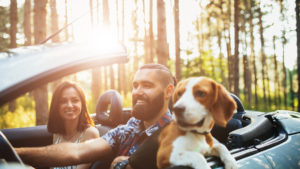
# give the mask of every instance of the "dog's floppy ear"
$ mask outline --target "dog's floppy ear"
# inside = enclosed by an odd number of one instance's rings
[[[214,82],[213,81],[212,86],[215,93],[214,92],[214,96],[213,103],[210,109],[210,111],[216,123],[221,126],[225,127],[227,123],[231,118],[237,106],[236,107],[236,103],[234,100],[223,86]]]

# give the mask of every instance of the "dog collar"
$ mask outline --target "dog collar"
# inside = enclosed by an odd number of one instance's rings
[[[191,130],[192,133],[196,134],[205,135],[209,133],[211,133],[207,131],[203,132],[199,132],[196,130]]]

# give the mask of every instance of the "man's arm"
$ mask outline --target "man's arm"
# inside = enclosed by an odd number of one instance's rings
[[[30,165],[43,167],[42,166],[52,167],[50,166],[64,166],[78,164],[83,163],[87,163],[106,158],[113,156],[113,151],[111,147],[104,139],[100,138],[90,140],[80,143],[64,143],[52,145],[44,147],[22,148],[15,148],[17,152],[25,163]]]

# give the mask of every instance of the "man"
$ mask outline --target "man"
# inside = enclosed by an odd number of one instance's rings
[[[134,153],[142,141],[160,128],[167,124],[171,119],[171,115],[168,108],[169,100],[172,95],[175,83],[175,80],[168,68],[159,64],[146,64],[139,69],[136,73],[133,81],[132,98],[132,117],[126,125],[120,126],[110,131],[101,138],[90,140],[79,144],[67,143],[57,144],[39,148],[16,148],[16,150],[23,160],[26,163],[37,166],[65,166],[75,164],[92,162],[98,160],[104,159],[108,157],[115,157],[111,165],[111,168],[131,168],[128,164],[128,157]]]

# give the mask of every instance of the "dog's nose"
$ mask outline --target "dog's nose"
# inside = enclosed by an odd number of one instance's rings
[[[174,106],[173,109],[176,116],[182,116],[182,115],[185,110],[185,106],[179,105],[178,106]]]

